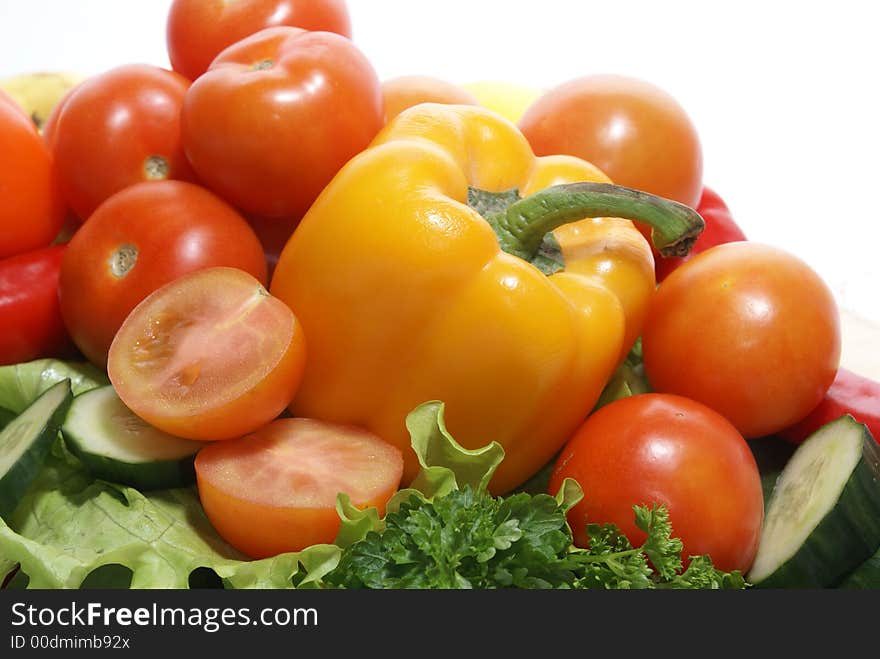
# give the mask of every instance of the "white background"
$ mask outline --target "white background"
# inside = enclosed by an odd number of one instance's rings
[[[749,238],[783,247],[803,258],[827,281],[843,307],[880,323],[877,287],[880,277],[880,207],[877,202],[880,149],[880,48],[871,1],[838,0],[834,3],[742,0],[726,3],[673,0],[595,2],[571,0],[349,0],[354,42],[367,54],[382,79],[402,74],[430,74],[460,83],[490,78],[544,88],[587,73],[619,73],[643,78],[665,89],[680,101],[694,122],[703,142],[705,182],[722,194]],[[0,5],[0,77],[25,71],[64,70],[90,74],[133,61],[169,66],[165,46],[165,17],[170,0],[1,0]]]

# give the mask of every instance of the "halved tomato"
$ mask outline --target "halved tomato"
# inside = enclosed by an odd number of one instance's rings
[[[372,433],[358,427],[302,418],[282,418],[274,421],[254,433],[236,440],[207,445],[196,455],[195,466],[199,495],[207,516],[218,532],[228,543],[252,558],[262,558],[290,551],[297,551],[314,544],[333,543],[341,523],[335,507],[337,495],[344,492],[359,509],[374,506],[383,514],[387,502],[399,486],[403,470],[403,458],[399,449]]]
[[[305,361],[305,342],[302,327],[288,306],[270,294],[254,276],[233,267],[210,267],[187,274],[155,290],[133,309],[113,339],[108,356],[108,375],[120,398],[133,412],[151,424],[171,434],[195,440],[221,440],[239,437],[255,430],[277,417],[290,403],[300,383]]]

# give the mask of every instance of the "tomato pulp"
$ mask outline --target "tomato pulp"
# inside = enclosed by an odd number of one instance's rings
[[[383,515],[386,502],[398,488],[403,471],[403,459],[400,450],[371,433],[357,427],[301,418],[277,419],[259,430],[240,439],[208,445],[198,453],[195,464],[199,494],[208,518],[226,541],[254,559],[289,551],[299,551],[310,545],[333,542],[342,522],[336,510],[337,494],[344,493],[357,508],[375,506]]]
[[[270,295],[259,281],[242,270],[226,267],[209,267],[184,275],[151,293],[127,316],[110,346],[107,365],[108,375],[121,400],[136,414],[161,430],[181,437],[198,440],[220,440],[238,437],[254,431],[278,416],[290,403],[301,380],[305,359],[305,341],[300,323],[284,303]]]

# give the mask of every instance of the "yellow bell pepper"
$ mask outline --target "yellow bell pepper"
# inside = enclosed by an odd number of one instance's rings
[[[341,169],[309,210],[281,253],[269,291],[290,305],[304,327],[309,352],[303,382],[290,408],[293,414],[364,426],[402,449],[406,455],[405,482],[419,469],[405,425],[406,414],[426,400],[444,400],[449,431],[464,447],[474,449],[495,439],[506,454],[489,487],[493,492],[504,493],[525,481],[553,457],[592,408],[610,376],[637,338],[655,283],[652,250],[628,217],[652,222],[656,246],[667,253],[685,253],[703,226],[702,218],[690,208],[640,192],[609,185],[605,176],[588,162],[567,156],[536,158],[522,134],[507,120],[483,107],[425,104],[408,109],[387,125],[370,146]]]

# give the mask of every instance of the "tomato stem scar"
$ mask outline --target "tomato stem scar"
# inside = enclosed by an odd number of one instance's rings
[[[110,269],[113,275],[118,278],[123,278],[128,274],[137,262],[138,254],[138,250],[136,246],[129,244],[123,244],[111,255],[110,262]]]

